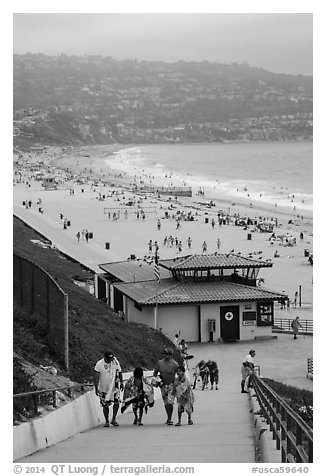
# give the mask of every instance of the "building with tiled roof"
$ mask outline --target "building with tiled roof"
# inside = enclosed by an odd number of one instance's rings
[[[271,334],[274,311],[274,302],[283,299],[285,295],[257,286],[259,270],[270,268],[273,262],[249,258],[231,254],[191,255],[159,261],[160,277],[159,283],[155,276],[154,265],[138,260],[99,265],[104,273],[96,277],[96,296],[105,299],[112,309],[121,313],[130,322],[137,322],[159,329],[172,338],[180,329],[182,338],[188,341],[215,341],[219,340],[232,341],[257,338]]]

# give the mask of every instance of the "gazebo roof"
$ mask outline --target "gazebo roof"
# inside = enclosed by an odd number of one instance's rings
[[[231,254],[219,254],[215,253],[210,255],[190,255],[182,257],[178,257],[173,259],[160,260],[159,262],[160,266],[171,271],[207,270],[210,269],[231,269],[272,267],[273,263],[270,261],[266,261],[243,257],[241,255]]]

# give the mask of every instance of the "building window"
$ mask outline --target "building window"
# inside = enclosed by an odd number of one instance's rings
[[[257,303],[257,326],[272,326],[273,324],[273,303],[266,303],[262,302],[264,303]]]

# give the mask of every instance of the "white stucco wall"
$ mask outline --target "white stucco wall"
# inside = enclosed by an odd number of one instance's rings
[[[272,326],[243,325],[242,317],[242,313],[246,311],[257,311],[257,305],[256,301],[251,303],[241,303],[239,308],[240,316],[240,340],[248,340],[252,339],[256,337],[265,336],[272,336]],[[245,305],[249,306],[247,304],[251,304],[251,309],[245,308]]]
[[[199,342],[199,330],[198,305],[181,305],[179,306],[158,306],[157,328],[173,340],[175,334],[181,330],[180,337],[189,342]],[[213,304],[202,304],[200,307],[201,325],[200,323],[201,342],[208,342],[210,338],[208,320],[216,319],[216,331],[213,336],[213,340],[216,341],[221,338],[220,314],[221,304],[211,303]],[[251,303],[239,303],[239,332],[240,340],[248,340],[262,336],[272,336],[272,331],[271,326],[243,325],[242,314],[246,311],[257,311],[256,301]],[[154,328],[154,319],[155,307],[143,307],[142,312],[135,308],[134,302],[127,298],[125,300],[125,311],[128,322],[137,322]],[[232,305],[236,306],[238,303],[223,303],[223,306]]]
[[[256,301],[251,303],[239,303],[239,324],[240,340],[249,340],[261,336],[272,336],[272,330],[271,326],[261,326],[257,327],[257,325],[243,325],[242,313],[246,311],[257,311]],[[203,304],[201,307],[201,342],[209,342],[209,331],[208,320],[212,319],[216,319],[216,331],[213,337],[214,341],[216,341],[221,337],[220,320],[220,304]],[[227,303],[223,303],[223,306],[229,305]],[[238,305],[235,303],[229,303],[231,305]],[[252,307],[249,309],[249,304]]]
[[[216,341],[220,338],[220,305],[215,303],[210,304],[201,304],[201,342],[209,342],[209,329],[208,320],[215,319],[216,321],[216,331],[213,336],[213,340]]]
[[[129,322],[136,322],[142,324],[147,325],[154,328],[154,307],[143,307],[142,311],[138,310],[134,305],[133,301],[127,298],[126,298],[124,302],[124,312],[126,316],[126,320]]]
[[[199,338],[198,317],[198,306],[194,305],[188,306],[159,306],[157,316],[157,329],[161,328],[163,333],[167,335],[172,341],[176,333],[181,329],[181,335],[179,336],[189,342],[198,342]],[[126,297],[124,304],[124,311],[128,322],[135,322],[147,325],[154,328],[154,323],[155,307],[143,307],[142,311],[140,311],[134,306],[134,302],[127,298]]]
[[[198,313],[198,306],[194,305],[186,306],[173,306],[159,307],[158,312],[158,329],[162,327],[162,332],[167,335],[173,340],[175,334],[181,331],[180,336],[188,342],[198,342],[199,338]]]

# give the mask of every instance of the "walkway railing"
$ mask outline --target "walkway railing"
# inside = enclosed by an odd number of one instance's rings
[[[69,385],[61,387],[57,387],[50,389],[44,390],[40,390],[29,392],[17,394],[13,394],[14,404],[13,409],[16,414],[21,412],[18,402],[27,401],[29,408],[32,407],[29,411],[29,418],[31,419],[40,415],[39,410],[38,412],[39,407],[45,404],[50,405],[57,409],[57,403],[58,397],[57,392],[62,392],[66,391],[69,398],[73,398],[73,392],[78,391],[85,392],[91,390],[94,386],[93,383],[84,383],[80,384]],[[132,374],[131,372],[122,373],[124,385]],[[144,376],[148,377],[152,377],[153,371],[144,371]],[[42,397],[46,399],[46,401],[41,401]],[[25,402],[25,405],[21,404],[21,408],[25,408],[22,405],[27,406]],[[87,387],[89,390],[86,390]],[[15,405],[15,401],[17,402]]]
[[[307,377],[312,378],[313,376],[313,358],[308,358],[307,361]]]
[[[93,387],[93,384],[89,383],[85,383],[83,384],[78,384],[52,388],[53,389],[41,390],[35,391],[22,393],[13,395],[14,403],[14,413],[20,413],[21,410],[17,407],[19,406],[18,401],[22,405],[25,404],[20,402],[28,401],[28,406],[32,406],[29,417],[32,418],[39,415],[38,407],[45,403],[40,401],[42,396],[47,398],[46,403],[51,405],[55,408],[57,408],[57,402],[58,396],[57,392],[62,392],[67,391],[68,397],[72,398],[74,391],[78,391],[85,392],[85,387]]]
[[[256,375],[252,374],[252,383],[263,414],[267,421],[273,434],[273,440],[276,440],[276,449],[281,451],[282,463],[308,463],[313,462],[313,430],[305,423],[301,417],[296,414],[284,400],[280,397]]]
[[[278,318],[274,317],[274,322],[272,328],[272,332],[277,333],[292,333],[293,331],[291,324],[293,320],[294,319],[288,319]],[[301,320],[300,318],[300,323],[302,327],[303,328],[299,328],[299,334],[313,335],[313,320]]]

